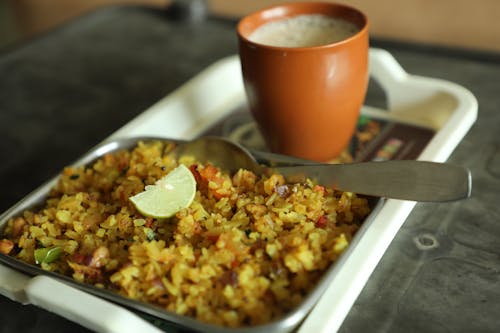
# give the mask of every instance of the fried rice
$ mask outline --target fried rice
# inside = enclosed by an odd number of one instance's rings
[[[279,174],[263,176],[241,169],[232,175],[210,164],[203,164],[188,156],[175,160],[169,153],[175,147],[174,143],[160,141],[138,142],[135,148],[107,154],[90,165],[65,168],[41,209],[27,211],[10,220],[0,236],[0,252],[48,270],[69,276],[78,281],[115,292],[132,299],[144,302],[209,323],[232,327],[262,324],[277,318],[297,306],[326,270],[344,251],[370,210],[367,200],[349,192],[342,192],[316,184],[310,180],[303,183],[289,183]],[[181,163],[189,167],[197,182],[197,191],[193,203],[170,219],[156,219],[141,215],[128,199],[167,174]]]

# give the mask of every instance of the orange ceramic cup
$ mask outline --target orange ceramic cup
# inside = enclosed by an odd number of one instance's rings
[[[289,3],[260,10],[241,19],[237,27],[241,65],[245,89],[250,109],[270,150],[275,152],[318,161],[326,161],[337,156],[347,147],[354,132],[360,110],[365,98],[369,75],[368,70],[368,55],[369,45],[367,17],[357,9],[340,4],[308,2],[304,3]],[[250,41],[248,37],[257,28],[266,23],[305,14],[318,14],[340,18],[354,23],[359,29],[354,35],[338,42],[313,47],[284,47],[270,46]]]

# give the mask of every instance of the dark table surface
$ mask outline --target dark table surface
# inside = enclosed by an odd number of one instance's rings
[[[237,53],[235,22],[210,17],[201,21],[177,20],[163,11],[134,7],[111,7],[88,14],[55,31],[4,50],[0,55],[0,150],[3,157],[0,166],[0,210],[4,211],[28,193],[156,101],[168,94],[218,59]],[[386,48],[409,73],[453,81],[469,89],[479,101],[479,117],[470,131],[451,156],[450,161],[470,168],[473,175],[473,195],[466,201],[444,204],[418,204],[400,230],[372,275],[341,327],[340,332],[500,332],[500,142],[500,55],[479,53],[386,42],[374,40],[371,45]],[[22,305],[0,296],[0,332],[89,332],[85,328],[30,305]],[[378,102],[380,93],[368,93],[367,102]]]

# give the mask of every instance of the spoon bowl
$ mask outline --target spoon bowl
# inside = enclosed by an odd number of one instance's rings
[[[213,136],[207,136],[180,144],[175,149],[174,154],[177,156],[187,155],[195,157],[199,161],[204,163],[209,162],[213,165],[233,173],[240,169],[246,169],[260,175],[264,170],[254,157],[250,151],[241,145],[226,138]]]

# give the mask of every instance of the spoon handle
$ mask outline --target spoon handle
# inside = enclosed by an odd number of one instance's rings
[[[409,160],[397,160],[395,161],[371,162],[344,164],[324,164],[293,166],[284,166],[274,168],[277,172],[281,173],[290,181],[303,181],[306,177],[314,179],[319,183],[330,186],[340,190],[375,196],[414,201],[431,202],[443,202],[464,199],[471,195],[471,172],[466,168],[452,164]]]

